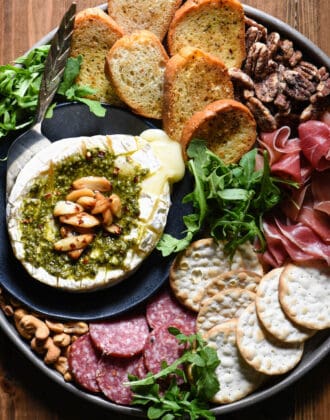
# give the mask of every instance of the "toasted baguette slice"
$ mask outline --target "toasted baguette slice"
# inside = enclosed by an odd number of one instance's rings
[[[143,29],[149,30],[159,37],[160,41],[164,38],[169,26],[175,12],[180,6],[182,4],[182,0],[108,0],[108,13],[123,29],[127,34]]]
[[[75,23],[71,47],[71,56],[76,57],[80,54],[83,58],[83,62],[76,82],[82,85],[87,85],[93,88],[98,92],[94,95],[89,98],[112,104],[120,104],[119,98],[117,97],[111,84],[107,79],[104,72],[104,66],[106,54],[112,46],[123,34],[122,30],[115,21],[99,8],[89,8],[78,13],[75,19]]]
[[[182,48],[186,46],[192,46],[203,50],[218,57],[225,63],[228,68],[235,67],[240,68],[245,56],[245,36],[244,13],[243,8],[240,2],[236,0],[190,0],[185,3],[175,14],[170,26],[168,34],[168,44],[170,55],[174,55]]]
[[[187,120],[191,118],[194,113],[201,110],[210,103],[221,99],[233,97],[233,87],[226,67],[220,60],[196,48],[186,47],[168,61],[165,73],[164,93],[163,124],[164,129],[173,140],[180,141],[183,127]]]
[[[119,97],[136,113],[150,118],[161,119],[162,115],[164,75],[166,64],[169,58],[158,37],[149,31],[141,30],[129,35],[125,35],[114,44],[107,56],[105,70],[113,85]]]
[[[252,148],[256,140],[256,123],[252,114],[248,108],[239,102],[232,100],[227,99],[214,102],[208,105],[201,111],[194,114],[185,124],[181,140],[183,149],[185,152],[192,138],[196,138],[205,140],[209,149],[223,160],[226,164],[237,162],[242,156],[245,153]]]

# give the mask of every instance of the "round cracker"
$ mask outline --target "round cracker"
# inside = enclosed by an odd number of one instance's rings
[[[177,255],[170,269],[170,285],[177,299],[185,306],[194,311],[198,312],[205,289],[212,280],[214,278],[224,272],[242,267],[242,258],[239,252],[235,253],[232,260],[224,253],[224,242],[216,242],[211,238],[206,238],[194,242],[184,251]]]
[[[236,342],[236,330],[237,320],[232,320],[213,328],[209,331],[205,339],[208,345],[216,349],[220,363],[216,370],[216,374],[220,383],[220,390],[216,393],[212,399],[213,402],[222,404],[236,401],[244,397],[254,391],[265,380],[265,375],[257,371],[247,364],[240,354]]]
[[[213,279],[207,287],[204,293],[201,304],[202,306],[205,300],[212,297],[216,294],[225,289],[238,287],[244,289],[251,291],[255,293],[257,289],[257,285],[260,283],[261,276],[255,272],[243,270],[234,270],[225,272]]]
[[[304,343],[284,343],[271,336],[262,326],[257,316],[255,301],[245,308],[238,319],[237,328],[237,344],[242,356],[248,364],[258,371],[270,375],[277,375],[286,373],[297,365],[301,359],[303,353]]]
[[[304,341],[315,333],[315,330],[306,329],[293,324],[290,319],[288,319],[280,305],[278,294],[280,276],[284,268],[277,268],[272,270],[263,277],[258,287],[256,299],[256,308],[259,319],[265,328],[275,337],[279,340],[287,343],[300,342]]]
[[[262,265],[260,262],[258,255],[255,251],[252,245],[249,241],[247,241],[239,246],[238,249],[242,256],[243,260],[243,265],[246,270],[254,272],[262,276],[264,274],[264,270]]]
[[[222,291],[205,301],[201,307],[196,320],[197,330],[202,336],[208,331],[217,325],[238,317],[245,307],[255,300],[255,293],[241,288],[230,288]]]
[[[300,265],[291,263],[286,266],[281,275],[279,289],[279,297],[280,303],[285,313],[293,322],[304,327],[317,330],[325,329],[330,327],[330,267],[321,264],[309,265]]]

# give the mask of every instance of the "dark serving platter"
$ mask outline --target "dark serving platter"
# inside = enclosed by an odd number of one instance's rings
[[[287,374],[270,379],[263,387],[241,400],[227,405],[215,406],[210,410],[216,415],[227,414],[247,407],[256,404],[281,391],[302,377],[330,353],[330,340],[329,331],[322,331],[307,341],[303,357],[298,366]],[[44,365],[41,359],[31,352],[29,345],[22,340],[15,329],[0,310],[0,326],[8,336],[28,359],[49,377],[64,388],[77,396],[98,406],[117,413],[118,418],[126,418],[130,416],[145,417],[144,411],[138,408],[122,406],[113,403],[100,396],[90,394],[79,389],[75,385],[64,382],[61,375]],[[284,37],[292,40],[297,48],[304,52],[304,57],[319,66],[325,66],[330,70],[330,58],[315,45],[300,33],[281,21],[265,13],[248,6],[244,6],[246,15],[266,26],[270,30],[274,30],[278,32]],[[145,285],[138,291],[136,299],[138,304],[143,302],[144,298],[154,292],[166,282],[169,260],[160,261],[155,255],[151,255],[141,270],[157,272],[158,279],[156,287],[152,282]],[[189,189],[190,179],[186,179],[174,189],[173,206],[169,219],[168,229],[173,232],[181,231],[181,226],[175,224],[174,220],[180,219],[179,214],[183,211],[180,203],[182,195]],[[72,125],[69,118],[70,124],[61,123],[52,127],[48,127],[52,140],[57,140],[58,130],[65,130],[65,136],[71,136]],[[99,309],[101,294],[89,293],[89,302],[97,318],[105,309]],[[3,240],[6,236],[1,236],[0,270],[3,274],[3,266],[7,264],[10,257],[8,248],[5,255],[3,251]],[[139,289],[137,285],[129,281],[120,285],[126,293],[131,293],[135,290]],[[1,184],[1,200],[3,200],[4,192],[4,170],[2,164],[0,168]],[[48,290],[43,296],[48,302],[44,303],[46,311],[51,306],[52,298]],[[37,45],[47,43],[54,34],[54,30],[41,40]],[[0,201],[0,219],[2,224],[4,220],[4,214],[3,201]],[[57,308],[59,317],[65,308],[66,303]],[[64,112],[61,118],[65,118],[65,106],[58,108],[58,112]],[[96,127],[103,133],[103,121],[100,125],[96,123]],[[16,269],[11,266],[9,274],[17,274]],[[29,294],[40,293],[31,286]],[[16,284],[22,280],[15,277],[11,281]],[[109,289],[110,292],[115,293],[116,287]],[[93,130],[82,134],[94,134]],[[117,295],[117,300],[121,299],[123,295]],[[47,126],[51,122],[45,122],[45,131]],[[15,260],[11,259],[11,264],[15,265]],[[105,10],[107,5],[100,6]],[[3,150],[0,150],[0,155],[3,156]],[[2,225],[1,235],[4,234]],[[77,315],[80,309],[78,304]],[[79,293],[79,298],[84,297]],[[78,126],[82,125],[80,120]]]
[[[50,317],[68,320],[98,320],[119,315],[139,305],[159,289],[167,279],[170,264],[173,258],[163,258],[158,250],[154,250],[135,273],[127,279],[112,287],[96,291],[77,293],[59,290],[32,279],[15,257],[12,250],[7,231],[5,212],[5,178],[6,165],[4,161],[0,166],[0,241],[1,245],[0,262],[0,284],[12,295],[32,309]],[[66,103],[56,106],[52,119],[46,119],[43,124],[43,133],[53,142],[63,138],[90,136],[98,134],[128,134],[137,135],[147,129],[156,127],[149,121],[139,117],[126,110],[108,106],[105,118],[99,118],[92,114],[85,105],[77,103]],[[165,232],[176,234],[184,229],[182,219],[184,208],[180,205],[182,198],[190,188],[190,178],[186,176],[182,181],[174,185],[171,197],[172,203]]]

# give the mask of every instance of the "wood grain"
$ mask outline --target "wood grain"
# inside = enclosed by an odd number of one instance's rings
[[[46,420],[123,419],[126,417],[112,412],[106,411],[79,399],[61,388],[33,366],[13,345],[0,330],[0,420],[7,420]],[[256,406],[221,418],[225,420],[253,419],[258,420],[328,420],[330,416],[330,394],[329,367],[330,357],[328,357],[295,385],[290,387],[281,393]],[[23,53],[58,24],[64,12],[72,0],[0,0],[0,64],[6,64]],[[326,54],[330,55],[330,35],[329,31],[330,13],[329,0],[246,0],[246,4],[264,11],[286,22],[309,38],[323,50]],[[77,0],[78,10],[100,4],[101,0]]]

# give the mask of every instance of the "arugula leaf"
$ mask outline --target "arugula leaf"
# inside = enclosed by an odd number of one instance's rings
[[[169,366],[164,365],[161,371],[155,374],[150,373],[142,380],[129,374],[129,384],[133,392],[133,404],[147,406],[148,408],[147,414],[149,419],[170,419],[181,418],[197,419],[202,418],[210,420],[214,420],[215,416],[209,411],[208,402],[213,395],[218,391],[220,386],[215,371],[220,362],[217,355],[216,350],[210,347],[204,342],[199,334],[194,334],[187,336],[181,333],[177,328],[169,327],[169,332],[175,336],[179,342],[185,344],[185,350],[181,357]],[[184,371],[188,366],[191,373],[191,381],[188,380]],[[164,379],[170,380],[168,386],[164,391]],[[183,383],[179,385],[175,375],[180,376]],[[159,384],[161,380],[162,389]]]
[[[16,65],[6,65],[0,66],[0,138],[5,136],[11,131],[21,129],[31,124],[33,121],[36,109],[41,80],[44,69],[44,65],[49,49],[49,45],[45,45],[31,50],[27,55],[20,57],[15,60]],[[100,117],[105,116],[106,109],[98,102],[85,97],[95,93],[95,90],[88,87],[75,84],[75,80],[79,73],[82,61],[82,57],[68,59],[64,73],[63,78],[58,90],[58,94],[64,96],[67,100],[84,102],[94,114]],[[47,117],[51,116],[51,109],[47,112]]]
[[[299,187],[296,183],[271,176],[267,153],[264,153],[264,165],[262,169],[255,171],[255,165],[257,150],[253,149],[244,155],[238,164],[231,164],[227,165],[217,156],[207,148],[204,141],[197,139],[193,139],[188,148],[187,152],[189,157],[188,168],[194,177],[195,183],[194,190],[183,198],[183,203],[192,202],[194,210],[192,214],[184,216],[183,220],[186,227],[185,236],[181,239],[177,239],[168,234],[163,235],[157,246],[164,256],[185,249],[193,239],[203,228],[207,228],[214,240],[226,240],[225,250],[231,257],[240,245],[248,241],[253,242],[257,236],[261,246],[261,253],[265,248],[266,244],[263,233],[262,222],[264,214],[274,208],[281,200],[284,194],[283,190],[279,188],[280,183],[295,187]]]

